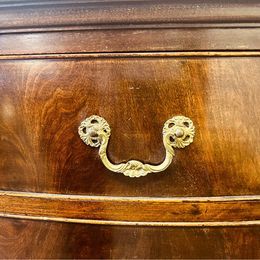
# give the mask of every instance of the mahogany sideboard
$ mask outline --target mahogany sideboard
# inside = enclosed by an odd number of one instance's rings
[[[52,1],[18,0],[0,1],[0,258],[107,258],[131,259],[194,258],[260,258],[260,142],[260,1],[205,1],[185,0],[181,1],[125,0],[58,0]]]

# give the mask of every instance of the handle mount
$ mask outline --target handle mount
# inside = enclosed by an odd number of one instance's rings
[[[92,115],[81,122],[78,131],[80,137],[84,143],[93,147],[99,147],[99,154],[102,161],[106,168],[114,172],[118,172],[122,173],[126,176],[133,177],[137,177],[144,176],[152,172],[159,172],[163,171],[171,164],[174,154],[174,148],[184,148],[194,141],[193,140],[195,133],[195,128],[192,121],[188,117],[180,116],[176,116],[166,121],[164,125],[162,133],[163,135],[163,141],[166,152],[165,159],[160,165],[145,164],[140,161],[136,160],[131,160],[125,163],[114,164],[108,159],[106,151],[108,144],[111,131],[110,127],[106,120],[101,117],[96,115]]]

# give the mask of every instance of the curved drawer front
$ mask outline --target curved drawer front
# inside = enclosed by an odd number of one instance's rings
[[[195,256],[200,259],[206,259],[217,258],[224,259],[228,258],[259,259],[259,250],[256,243],[258,239],[260,227],[235,227],[231,228],[227,227],[207,228],[186,228],[166,227],[163,229],[156,227],[141,227],[103,226],[37,221],[15,220],[3,219],[0,223],[1,230],[0,243],[2,247],[0,250],[2,258],[20,259],[24,258],[43,259],[48,258],[59,259],[63,259],[67,258],[72,259],[94,259],[122,259],[132,259],[134,255],[138,259],[164,259],[179,258],[181,257],[189,259]],[[33,238],[41,237],[41,247],[37,242],[30,240]],[[236,251],[234,245],[234,240],[236,240]]]
[[[254,1],[167,1],[120,0],[44,1],[24,0],[0,1],[0,258],[92,258],[108,259],[219,258],[260,258],[259,244],[260,206],[260,147],[259,142],[260,116],[260,49],[259,4]]]
[[[1,140],[0,151],[3,159],[0,166],[0,190],[11,190],[79,194],[123,196],[205,196],[256,194],[260,184],[259,171],[259,149],[257,145],[259,137],[259,103],[257,99],[259,92],[259,81],[260,57],[150,57],[144,56],[124,58],[88,58],[66,59],[0,60],[0,71],[1,121],[0,128]],[[194,142],[183,150],[176,150],[172,164],[163,172],[150,174],[144,178],[132,179],[106,169],[99,158],[98,151],[85,145],[78,136],[78,127],[81,121],[92,114],[96,114],[106,118],[113,132],[107,150],[108,157],[115,163],[136,159],[146,163],[158,164],[163,161],[165,151],[162,140],[162,126],[167,119],[177,115],[185,115],[192,119],[196,130]]]

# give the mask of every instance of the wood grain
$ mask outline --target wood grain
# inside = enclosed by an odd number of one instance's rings
[[[97,25],[104,26],[117,24],[122,25],[142,25],[146,24],[151,25],[175,24],[196,23],[214,23],[218,24],[229,23],[235,23],[239,24],[244,23],[259,23],[259,2],[255,0],[246,2],[240,1],[197,1],[193,0],[177,1],[135,1],[89,1],[40,1],[18,1],[12,2],[8,1],[0,2],[0,29],[8,29],[25,30],[29,28],[44,28],[57,27],[61,28],[65,26],[90,26]]]
[[[181,51],[230,50],[260,50],[260,28],[224,28],[200,28],[160,29],[143,29],[129,30],[123,29],[111,30],[92,30],[60,32],[27,33],[7,34],[2,34],[0,38],[0,55],[13,54],[67,53],[111,52],[139,52],[143,51],[147,52],[156,51]]]
[[[110,221],[127,223],[134,222],[140,225],[152,225],[151,221],[155,223],[170,225],[170,222],[183,222],[183,226],[187,222],[192,222],[196,225],[200,226],[200,221],[203,226],[208,224],[204,222],[211,222],[213,226],[215,222],[231,222],[260,220],[260,210],[259,206],[260,196],[236,199],[232,197],[211,199],[210,198],[200,199],[187,199],[183,198],[161,199],[156,198],[150,199],[132,197],[128,198],[112,197],[103,196],[99,197],[93,196],[74,196],[54,195],[30,193],[22,193],[0,192],[0,212],[1,216],[20,215],[20,218],[35,217],[47,219],[56,219],[60,221],[80,222],[84,220],[89,220],[95,223],[94,220],[100,221],[105,223]],[[221,223],[215,223],[215,225],[221,225]]]
[[[166,52],[119,52],[87,53],[66,53],[62,54],[58,53],[44,54],[14,54],[0,55],[0,60],[6,61],[9,60],[15,61],[18,60],[37,60],[52,59],[56,60],[60,59],[64,60],[71,59],[75,60],[76,59],[101,59],[108,58],[106,59],[127,58],[171,58],[175,57],[180,58],[196,58],[223,57],[260,57],[260,51],[231,51],[227,52],[219,51],[190,51],[184,52],[180,51],[176,51],[172,52],[168,51]]]
[[[259,148],[258,144],[259,126],[259,75],[260,61],[259,57],[172,57],[162,58],[158,57],[108,58],[96,59],[71,57],[66,60],[38,60],[0,61],[1,126],[0,130],[1,138],[0,153],[2,159],[0,163],[0,189],[11,190],[120,196],[209,196],[258,194],[260,181],[259,174]],[[80,139],[77,132],[78,125],[83,119],[92,114],[98,114],[108,121],[112,129],[111,141],[108,148],[109,156],[114,163],[137,158],[145,162],[158,163],[162,161],[164,154],[161,131],[164,122],[172,116],[180,114],[190,117],[194,122],[196,129],[196,136],[193,144],[185,150],[178,150],[171,166],[164,172],[137,179],[132,179],[107,171],[100,161],[97,150],[86,146]]]
[[[258,227],[192,228],[188,228],[164,227],[163,229],[156,227],[128,227],[106,226],[87,225],[49,222],[41,221],[29,221],[21,220],[1,219],[0,224],[0,252],[1,258],[8,259],[19,259],[23,258],[38,259],[44,259],[48,258],[63,259],[67,258],[72,259],[86,258],[103,259],[177,259],[181,258],[188,259],[192,259],[195,257],[199,259],[259,259],[260,255],[259,234],[260,228]]]
[[[9,0],[0,0],[0,190],[0,258],[7,259],[52,259],[80,258],[151,259],[178,258],[219,259],[231,258],[260,259],[259,230],[260,217],[259,206],[260,176],[259,128],[260,26],[260,3],[255,0],[246,1],[144,0],[53,0]],[[158,164],[163,160],[164,152],[161,133],[163,124],[170,117],[180,114],[190,117],[196,126],[196,135],[193,144],[184,150],[178,150],[171,166],[167,171],[138,179],[132,179],[110,172],[104,168],[95,149],[88,147],[81,142],[77,132],[78,126],[83,119],[92,114],[98,114],[108,121],[112,129],[111,141],[108,148],[109,158],[115,163],[132,159]]]

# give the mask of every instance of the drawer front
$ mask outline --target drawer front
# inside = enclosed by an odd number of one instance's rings
[[[254,1],[172,1],[108,0],[58,1],[0,1],[0,258],[115,258],[119,259],[206,258],[260,258],[259,239],[260,209],[259,205],[260,169],[259,133],[260,97],[260,44],[259,22],[260,5]],[[167,150],[168,141],[177,146],[176,138],[187,136],[185,125],[169,124],[163,129],[165,121],[176,116],[184,116],[191,119],[195,127],[193,142],[183,149]],[[142,168],[143,164],[158,165],[164,162],[158,169],[162,172],[150,173],[146,177],[130,178],[115,170],[106,159],[106,155],[113,164],[128,163],[128,170]],[[83,128],[78,132],[79,124],[92,115],[101,116],[109,125],[105,124],[106,136],[111,131],[107,148],[104,154],[105,132],[92,121],[91,130]],[[102,142],[101,149],[88,146],[89,142],[84,139],[87,133],[91,137],[92,145]],[[191,140],[194,134],[190,127],[189,135]]]
[[[260,57],[214,57],[210,56],[190,57],[169,55],[165,57],[142,54],[129,57],[104,57],[82,56],[75,58],[58,57],[34,59],[0,60],[0,94],[1,98],[0,129],[1,140],[0,151],[2,159],[0,167],[0,189],[24,191],[73,194],[124,196],[209,196],[232,195],[255,195],[259,189],[260,180],[259,149],[258,143],[260,123],[258,119],[260,114],[259,101]],[[196,130],[194,142],[183,150],[177,150],[172,164],[162,173],[149,173],[146,177],[129,178],[120,173],[113,173],[106,169],[99,158],[98,150],[85,145],[78,136],[78,127],[81,121],[91,115],[99,115],[106,119],[112,129],[108,150],[108,156],[112,162],[117,163],[134,159],[153,164],[157,164],[163,161],[165,154],[162,138],[162,127],[166,120],[177,115],[185,115],[192,119]]]
[[[162,228],[154,227],[128,227],[88,225],[39,221],[14,220],[2,219],[0,222],[1,233],[0,240],[0,253],[2,258],[10,258],[14,259],[29,258],[34,259],[51,258],[62,259],[66,258],[73,259],[84,259],[88,258],[95,259],[145,259],[173,259],[178,258],[191,259],[195,256],[199,259],[234,259],[238,258],[247,259],[258,259],[260,256],[258,239],[260,227],[227,227],[195,228],[186,228],[166,227]],[[31,240],[32,237],[37,239]]]

